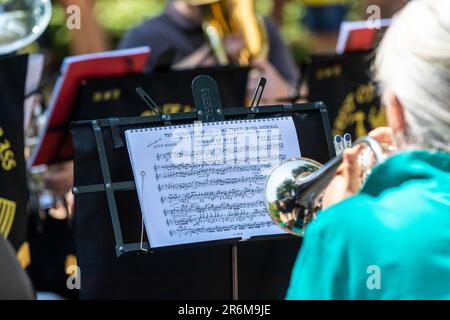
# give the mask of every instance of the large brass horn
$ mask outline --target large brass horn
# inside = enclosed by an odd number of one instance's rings
[[[338,168],[343,160],[343,156],[339,155],[322,166],[321,164],[313,160],[305,158],[298,158],[285,161],[270,174],[266,182],[265,191],[265,198],[266,206],[273,221],[286,232],[299,236],[303,236],[305,229],[309,222],[315,219],[318,211],[322,208],[321,200],[324,191],[335,176]],[[377,141],[369,137],[365,137],[356,141],[353,145],[366,145],[361,154],[363,169],[363,174],[367,174],[374,165],[383,161],[388,153]]]
[[[11,54],[25,47],[34,41],[44,32],[50,21],[52,9],[50,0],[0,0],[0,55]]]
[[[203,17],[203,29],[208,40],[219,63],[225,65],[232,63],[243,65],[247,65],[254,59],[267,57],[269,49],[267,31],[264,23],[261,17],[256,14],[254,6],[254,0],[187,0],[191,4],[201,6]],[[235,61],[229,59],[225,51],[224,40],[227,35],[234,35],[238,34],[242,37],[243,43],[243,47]]]

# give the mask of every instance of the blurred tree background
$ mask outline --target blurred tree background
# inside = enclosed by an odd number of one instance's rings
[[[98,18],[100,23],[105,30],[113,49],[125,32],[134,26],[139,24],[144,20],[161,14],[168,0],[95,0],[95,13]],[[300,62],[311,50],[311,39],[310,34],[306,28],[301,24],[305,13],[305,6],[302,0],[286,0],[284,7],[281,13],[281,20],[280,27],[285,40],[293,50],[296,60]],[[48,34],[48,44],[56,56],[61,58],[70,54],[69,44],[70,40],[69,32],[65,26],[66,18],[65,10],[61,5],[61,0],[53,0],[53,15]],[[274,7],[274,0],[255,0],[256,11],[261,15],[268,16],[272,14]],[[352,6],[347,18],[349,20],[354,20],[359,18],[361,0],[348,0]]]

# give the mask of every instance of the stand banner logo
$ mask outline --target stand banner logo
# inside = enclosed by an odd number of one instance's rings
[[[13,223],[15,215],[16,209],[16,203],[12,201],[2,198],[0,198],[0,235],[4,237],[6,239],[8,236],[11,230]]]

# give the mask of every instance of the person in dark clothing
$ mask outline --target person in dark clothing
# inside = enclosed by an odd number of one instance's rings
[[[206,41],[202,27],[201,9],[197,6],[188,4],[189,1],[176,0],[169,3],[164,13],[156,18],[151,19],[132,29],[125,35],[119,44],[119,48],[128,48],[146,45],[151,47],[152,53],[147,65],[147,71],[152,71],[162,54],[171,49],[175,49],[174,63],[175,67],[179,66],[188,68],[211,65],[215,62],[208,53],[210,48]],[[264,19],[269,43],[269,52],[267,61],[263,60],[253,61],[252,66],[260,72],[258,76],[264,76],[269,80],[262,102],[273,102],[280,98],[295,95],[298,91],[299,72],[290,51],[282,39],[275,24],[270,18]],[[248,87],[255,87],[253,82]],[[225,41],[226,47],[229,42]]]
[[[10,244],[2,237],[0,237],[0,300],[35,300],[35,295],[34,290],[30,281],[27,275],[20,265]]]

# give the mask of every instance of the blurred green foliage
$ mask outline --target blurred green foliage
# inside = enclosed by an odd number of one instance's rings
[[[161,14],[168,0],[95,0],[95,11],[101,24],[106,30],[113,47],[115,46],[124,33],[132,27],[147,19]],[[301,21],[305,13],[305,9],[302,0],[287,0],[283,12],[283,22],[280,27],[284,38],[293,50],[297,60],[301,60],[303,56],[309,53],[310,49],[310,35],[306,28],[302,26]],[[54,52],[59,56],[64,56],[70,54],[68,47],[70,39],[68,31],[65,27],[65,13],[63,8],[59,5],[59,1],[53,0],[53,17],[49,28],[50,44]],[[273,0],[255,0],[256,11],[260,14],[266,16],[271,14],[273,7]],[[349,19],[357,19],[360,0],[350,0],[352,9],[349,14]]]
[[[68,46],[70,41],[70,38],[67,30],[65,27],[66,15],[62,7],[54,3],[52,16],[48,30],[49,39],[46,40],[50,42],[49,43],[53,52],[58,56],[65,56],[69,54],[69,50]]]
[[[164,9],[166,0],[97,0],[96,8],[100,22],[105,29],[115,38],[121,37],[127,30],[147,19],[159,15]]]

